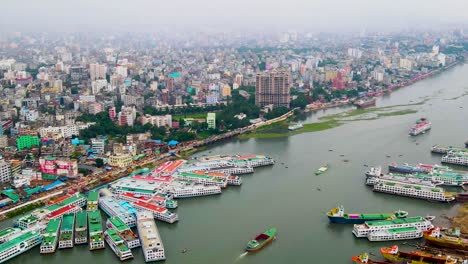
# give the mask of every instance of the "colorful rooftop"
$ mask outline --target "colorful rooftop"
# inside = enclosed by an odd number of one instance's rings
[[[74,227],[75,218],[75,214],[73,213],[69,214],[65,214],[62,219],[62,221],[61,232],[66,231],[72,231]]]
[[[76,229],[82,229],[87,227],[87,212],[83,211],[76,213],[76,220],[75,218],[76,224]]]
[[[148,203],[141,201],[137,201],[133,203],[135,204],[133,205],[137,206],[142,207],[149,210],[159,213],[166,213],[168,210],[165,208],[161,207]]]
[[[86,199],[86,197],[84,195],[80,194],[76,194],[64,199],[64,200],[54,204],[47,207],[45,209],[51,212],[52,212],[59,209],[64,206],[68,205],[77,201],[81,199]]]
[[[61,219],[54,219],[50,220],[45,231],[43,235],[43,239],[42,243],[46,245],[54,244],[57,238],[57,233],[60,226]]]
[[[47,217],[50,218],[54,218],[58,216],[73,210],[77,208],[77,206],[71,205],[66,205],[66,206],[59,208],[61,209],[56,210],[51,213],[47,214]]]
[[[94,211],[89,211],[88,214],[89,232],[89,234],[102,232],[102,220],[101,216],[100,211],[96,210]]]
[[[90,191],[88,194],[88,203],[91,202],[98,202],[99,195],[98,191]]]
[[[394,228],[388,229],[388,232],[391,233],[409,232],[410,232],[419,230],[415,227],[404,227],[402,228]]]
[[[118,232],[122,232],[122,231],[130,229],[119,217],[112,217],[108,219],[112,224],[118,231]]]
[[[8,235],[17,231],[19,231],[19,229],[18,228],[14,228],[10,227],[5,229],[4,229],[0,231],[0,237],[3,237]]]

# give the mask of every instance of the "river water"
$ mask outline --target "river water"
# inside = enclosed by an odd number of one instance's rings
[[[440,163],[440,156],[429,153],[433,143],[460,146],[468,139],[468,96],[459,97],[468,91],[468,64],[453,68],[443,73],[402,89],[378,100],[377,107],[412,104],[426,100],[423,104],[402,107],[398,109],[414,109],[419,113],[385,117],[374,120],[349,122],[339,127],[323,131],[278,138],[235,140],[220,143],[196,155],[233,154],[245,154],[252,153],[269,155],[277,161],[274,166],[256,169],[254,174],[244,176],[242,186],[226,188],[222,195],[195,199],[179,200],[179,208],[175,210],[179,215],[180,222],[171,225],[163,223],[158,224],[166,251],[166,264],[211,264],[234,263],[242,264],[309,263],[320,264],[350,263],[350,256],[366,251],[377,255],[380,247],[395,244],[391,242],[371,243],[364,239],[355,239],[351,232],[352,225],[331,225],[324,214],[333,207],[342,204],[348,212],[388,212],[400,209],[409,211],[412,216],[452,214],[456,208],[450,205],[372,192],[364,183],[364,165],[385,165],[392,161],[414,163]],[[61,264],[96,263],[105,264],[119,262],[107,245],[105,250],[90,252],[86,246],[77,246],[73,249],[61,250],[52,255],[40,256],[38,247],[9,261],[13,263],[34,263]],[[275,226],[278,230],[277,240],[259,252],[241,255],[246,242],[258,233]],[[413,139],[407,135],[408,129],[422,115],[434,123],[432,130]],[[303,123],[314,122],[318,117],[339,112],[347,109],[331,109],[310,114]],[[140,249],[134,249],[135,258],[127,263],[145,263]],[[330,164],[330,170],[323,175],[315,176],[314,171],[326,163]],[[0,223],[1,227],[8,225],[11,221]],[[185,248],[189,250],[184,254],[180,251]]]

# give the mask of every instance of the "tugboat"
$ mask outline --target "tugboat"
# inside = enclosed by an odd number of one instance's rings
[[[315,173],[315,175],[320,175],[324,173],[328,170],[329,167],[328,164],[327,165],[320,167]]]
[[[288,126],[288,130],[293,131],[304,127],[303,126],[301,123],[296,123],[298,124],[292,124]]]
[[[365,108],[373,106],[377,105],[376,104],[376,99],[374,98],[367,98],[365,99],[361,99],[357,100],[354,104],[359,108]]]
[[[276,238],[276,234],[277,232],[276,228],[272,228],[258,235],[252,240],[247,243],[245,250],[249,252],[251,252],[258,251],[271,242]]]

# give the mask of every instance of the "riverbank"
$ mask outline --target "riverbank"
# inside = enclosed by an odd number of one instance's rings
[[[466,203],[461,204],[460,208],[459,208],[455,217],[453,218],[452,223],[454,227],[458,227],[460,228],[462,233],[467,234],[468,234],[468,202],[464,202]]]

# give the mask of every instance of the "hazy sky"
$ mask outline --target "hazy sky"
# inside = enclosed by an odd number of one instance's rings
[[[156,31],[164,27],[187,28],[191,30],[207,27],[215,27],[219,29],[246,29],[256,27],[279,29],[297,28],[321,31],[360,30],[364,28],[371,30],[405,28],[417,28],[423,26],[435,26],[450,23],[468,23],[468,0],[1,0],[0,31],[133,31]]]

